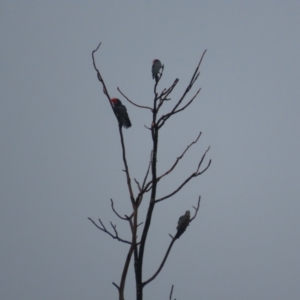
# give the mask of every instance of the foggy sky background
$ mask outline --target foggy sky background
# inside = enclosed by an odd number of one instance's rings
[[[158,198],[170,192],[195,170],[195,166],[206,149],[211,146],[205,161],[212,159],[212,165],[206,173],[191,182],[174,197],[156,206],[145,254],[144,280],[149,278],[158,267],[170,241],[169,233],[174,234],[178,217],[197,203],[198,195],[202,196],[201,207],[197,218],[175,244],[164,268],[158,277],[144,289],[144,299],[168,299],[171,285],[175,285],[173,296],[177,299],[298,299],[300,294],[299,229],[299,196],[300,68],[300,2],[293,1],[150,1],[2,1],[0,6],[1,54],[0,83],[0,130],[1,134],[0,227],[1,246],[0,263],[0,299],[117,299],[117,292],[112,282],[118,283],[128,246],[115,241],[94,227],[86,218],[102,219],[109,228],[109,221],[116,223],[120,234],[129,238],[129,229],[111,212],[109,199],[113,198],[119,214],[130,214],[130,205],[123,168],[117,124],[92,65],[91,52],[101,40],[102,45],[95,58],[112,97],[119,97],[126,106],[133,126],[124,132],[131,177],[142,181],[149,160],[151,140],[150,133],[144,126],[151,124],[150,114],[129,104],[117,91],[118,86],[134,101],[142,105],[151,105],[153,99],[152,60],[158,57],[165,65],[164,76],[159,85],[159,90],[170,85],[177,78],[181,79],[170,102],[164,105],[164,112],[168,111],[185,89],[204,50],[208,49],[201,67],[201,75],[190,95],[202,86],[202,91],[189,109],[171,119],[161,131],[158,158],[158,173],[165,171],[201,130],[202,137],[176,169],[158,188]],[[131,267],[126,289],[126,299],[134,299],[134,276]],[[148,204],[146,196],[141,213],[141,221]]]

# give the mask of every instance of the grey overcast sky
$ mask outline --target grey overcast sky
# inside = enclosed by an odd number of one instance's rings
[[[130,230],[111,213],[109,198],[113,198],[120,214],[130,213],[130,205],[124,177],[117,123],[92,67],[91,52],[101,40],[102,45],[95,57],[111,95],[120,98],[127,107],[133,126],[124,132],[132,177],[141,180],[147,167],[150,151],[150,134],[144,126],[150,124],[150,114],[131,105],[117,91],[118,86],[134,101],[142,105],[151,105],[153,97],[152,60],[158,58],[165,64],[165,72],[158,89],[169,86],[175,78],[181,79],[171,101],[164,106],[166,112],[181,94],[194,71],[203,51],[207,50],[196,87],[202,87],[201,93],[188,110],[176,116],[161,130],[158,171],[163,172],[196,136],[200,130],[203,135],[174,173],[159,186],[158,197],[171,191],[195,169],[195,165],[207,147],[212,146],[205,160],[212,159],[212,165],[205,174],[192,181],[173,198],[159,204],[156,208],[145,255],[145,280],[156,270],[170,241],[169,233],[174,234],[178,217],[197,203],[198,195],[203,196],[198,217],[176,243],[163,270],[156,280],[145,288],[145,299],[168,299],[171,284],[175,285],[173,296],[177,299],[267,300],[300,299],[300,217],[300,164],[299,160],[300,106],[300,1],[30,1],[23,1],[1,1],[0,8],[0,92],[1,175],[0,186],[1,205],[0,214],[0,298],[6,300],[101,299],[110,300],[117,299],[117,292],[112,282],[119,282],[127,248],[101,232],[88,221],[87,217],[100,218],[108,225],[110,220],[117,224],[120,234],[128,238]],[[126,299],[134,299],[134,278],[131,267],[126,290]],[[142,206],[141,222],[147,205]]]

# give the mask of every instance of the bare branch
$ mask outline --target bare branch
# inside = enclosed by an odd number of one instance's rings
[[[163,174],[161,176],[157,177],[157,181],[158,181],[165,176],[172,172],[178,163],[183,157],[187,151],[188,151],[191,146],[197,143],[202,133],[203,132],[200,132],[195,140],[189,144],[180,156],[178,157],[177,158],[175,162],[171,168]]]
[[[190,105],[200,92],[201,91],[201,87],[192,98],[186,105],[179,109],[173,112],[175,113],[172,114],[175,114],[179,112],[184,110],[184,109]]]
[[[124,299],[124,292],[126,279],[130,262],[131,258],[133,253],[136,248],[136,245],[132,244],[128,252],[124,266],[121,278],[120,286],[119,291],[120,299]]]
[[[116,283],[112,282],[112,283],[118,290],[119,292],[120,289],[118,285]]]
[[[141,187],[139,183],[136,179],[135,177],[134,179],[135,183],[136,183],[139,190],[140,191],[141,191]]]
[[[197,207],[194,207],[193,205],[194,210],[195,208],[195,213],[193,217],[190,219],[190,223],[196,218],[198,211],[200,207],[200,203],[201,197],[200,195],[198,199]]]
[[[192,77],[189,84],[181,97],[171,111],[171,112],[165,115],[164,115],[158,120],[159,128],[161,128],[164,124],[173,114],[177,112],[176,110],[192,87],[195,82],[198,78],[200,73],[198,71],[204,56],[207,50],[205,50],[202,55],[200,60]],[[195,98],[200,91],[200,89],[196,94],[189,102],[184,108],[179,110],[180,111],[187,107]]]
[[[114,207],[114,204],[112,199],[110,199],[111,201],[111,207],[113,211],[119,218],[123,220],[127,220],[128,222],[128,217],[124,216],[126,217],[123,217],[119,214],[117,212]]]
[[[194,177],[196,177],[204,173],[209,167],[211,163],[211,160],[209,160],[209,162],[207,166],[201,171],[199,171],[200,168],[203,161],[205,157],[207,152],[209,151],[210,147],[207,148],[209,149],[207,149],[202,157],[201,161],[199,163],[197,168],[195,172],[190,175],[178,188],[171,193],[159,199],[155,200],[156,203],[164,200],[171,197],[172,196],[178,192],[183,187]]]
[[[180,80],[176,78],[174,81],[174,82],[168,89],[164,89],[158,97],[156,94],[156,100],[160,100],[160,102],[157,108],[157,113],[162,105],[163,105],[164,101],[167,101],[172,100],[167,98],[168,96],[173,90],[179,81]]]
[[[122,150],[122,155],[125,168],[125,171],[127,180],[127,184],[131,201],[134,206],[134,197],[132,189],[131,182],[128,165],[127,164],[125,148],[123,135],[122,131],[122,127],[123,126],[119,125],[119,130],[121,142]]]
[[[102,76],[99,70],[96,65],[95,58],[94,56],[96,52],[97,52],[101,45],[101,42],[100,42],[96,49],[92,51],[92,59],[94,68],[97,74],[97,77],[98,79],[101,83],[103,87],[103,92],[107,97],[111,107],[117,119],[118,120],[117,116],[113,108],[113,106],[110,100],[111,99],[110,97],[104,81]]]
[[[137,198],[136,201],[137,206],[139,206],[141,204],[143,197],[143,195],[148,191],[145,188],[146,181],[148,177],[151,164],[151,160],[150,159],[148,166],[143,182],[141,189],[139,185],[139,193]],[[152,158],[152,152],[151,150],[151,155],[150,155]]]
[[[174,285],[172,285],[170,293],[169,300],[172,300],[172,296]]]
[[[158,127],[161,128],[164,124],[167,119],[172,115],[174,115],[186,109],[194,100],[197,96],[201,90],[201,88],[200,88],[188,103],[181,108],[173,112],[167,113],[169,114],[164,115],[159,119],[158,124],[159,124]]]
[[[90,218],[88,218],[97,228],[111,236],[112,238],[124,243],[130,244],[131,246],[132,242],[125,240],[119,237],[118,233],[115,228],[114,228],[115,234],[116,235],[114,235],[108,231],[101,220],[102,219],[98,219],[100,224],[102,225],[100,227],[99,225],[95,223],[95,221]],[[113,225],[111,226],[115,227]]]
[[[163,100],[167,100],[167,101],[170,99],[167,99],[167,96],[173,91],[177,84],[178,84],[179,80],[180,79],[176,78],[173,83],[168,89],[164,89],[162,92],[160,96],[162,98],[163,96]]]
[[[176,238],[173,238],[169,246],[167,251],[161,264],[158,269],[153,276],[149,278],[149,279],[142,283],[143,287],[149,283],[156,278],[156,277],[160,272],[164,265],[167,259],[171,249],[173,245],[176,240]]]
[[[147,170],[143,181],[142,188],[143,190],[145,186],[145,185],[149,172],[151,164],[151,160],[150,158],[149,162]],[[153,152],[152,150],[151,152],[150,157],[151,158],[152,158]]]
[[[208,149],[207,149],[202,157],[201,161],[199,162],[198,167],[196,173],[197,171],[197,175],[195,176],[198,176],[205,172],[207,170],[211,163],[211,159],[209,162],[209,163],[205,169],[203,169],[200,173],[199,170],[204,160],[206,155],[210,148],[210,147],[209,145]]]
[[[137,104],[132,101],[121,91],[119,87],[117,87],[117,89],[123,96],[126,100],[135,106],[141,108],[148,109],[152,111],[152,108],[151,108],[147,106],[142,106]]]

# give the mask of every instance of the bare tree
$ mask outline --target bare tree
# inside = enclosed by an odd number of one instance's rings
[[[199,69],[206,51],[204,51],[188,85],[180,98],[175,103],[172,109],[166,114],[158,114],[165,101],[170,100],[171,94],[178,83],[180,79],[175,79],[173,83],[169,88],[164,88],[160,93],[156,88],[163,74],[164,68],[162,64],[159,73],[155,77],[153,106],[143,106],[133,102],[118,88],[121,95],[130,103],[141,109],[150,110],[152,114],[151,125],[147,129],[151,132],[152,142],[152,148],[148,167],[143,179],[139,182],[135,177],[134,180],[139,192],[135,195],[133,191],[131,178],[127,160],[121,121],[112,104],[107,88],[95,61],[95,54],[98,50],[101,44],[92,52],[92,59],[94,68],[97,74],[97,78],[101,83],[103,88],[103,92],[107,98],[119,123],[119,131],[124,169],[126,175],[128,191],[130,198],[132,209],[132,214],[122,216],[115,209],[113,200],[111,198],[111,209],[119,219],[127,223],[131,232],[131,240],[124,240],[119,234],[115,225],[110,221],[111,229],[107,228],[99,218],[97,222],[90,218],[89,219],[96,227],[118,241],[129,245],[129,249],[126,257],[119,284],[112,283],[117,288],[119,295],[119,300],[124,300],[124,292],[127,274],[131,259],[133,256],[136,287],[136,300],[143,300],[143,288],[157,277],[164,265],[175,242],[184,232],[189,224],[196,218],[200,205],[200,195],[194,210],[192,218],[189,211],[178,220],[177,232],[173,237],[170,233],[171,240],[163,258],[155,273],[149,278],[143,279],[143,267],[145,247],[154,209],[159,202],[169,199],[177,193],[192,179],[204,173],[210,167],[211,159],[203,166],[206,155],[210,148],[209,146],[197,163],[196,167],[176,189],[157,199],[157,187],[159,183],[164,177],[173,172],[180,161],[191,147],[199,141],[201,132],[198,135],[175,160],[171,167],[162,174],[157,174],[157,160],[159,131],[166,123],[170,118],[186,109],[195,99],[201,90],[200,88],[187,101],[186,99],[191,89],[197,80],[200,74]],[[151,194],[148,200],[148,208],[145,220],[141,223],[138,219],[138,211],[147,193]],[[142,234],[140,239],[137,239],[137,228],[142,225]],[[171,300],[173,289],[173,285],[169,296]]]

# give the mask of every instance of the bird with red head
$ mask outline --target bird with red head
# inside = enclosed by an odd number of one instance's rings
[[[126,108],[118,98],[113,98],[110,100],[113,105],[114,112],[116,113],[120,126],[127,128],[131,127],[132,125],[128,115],[127,110]]]

